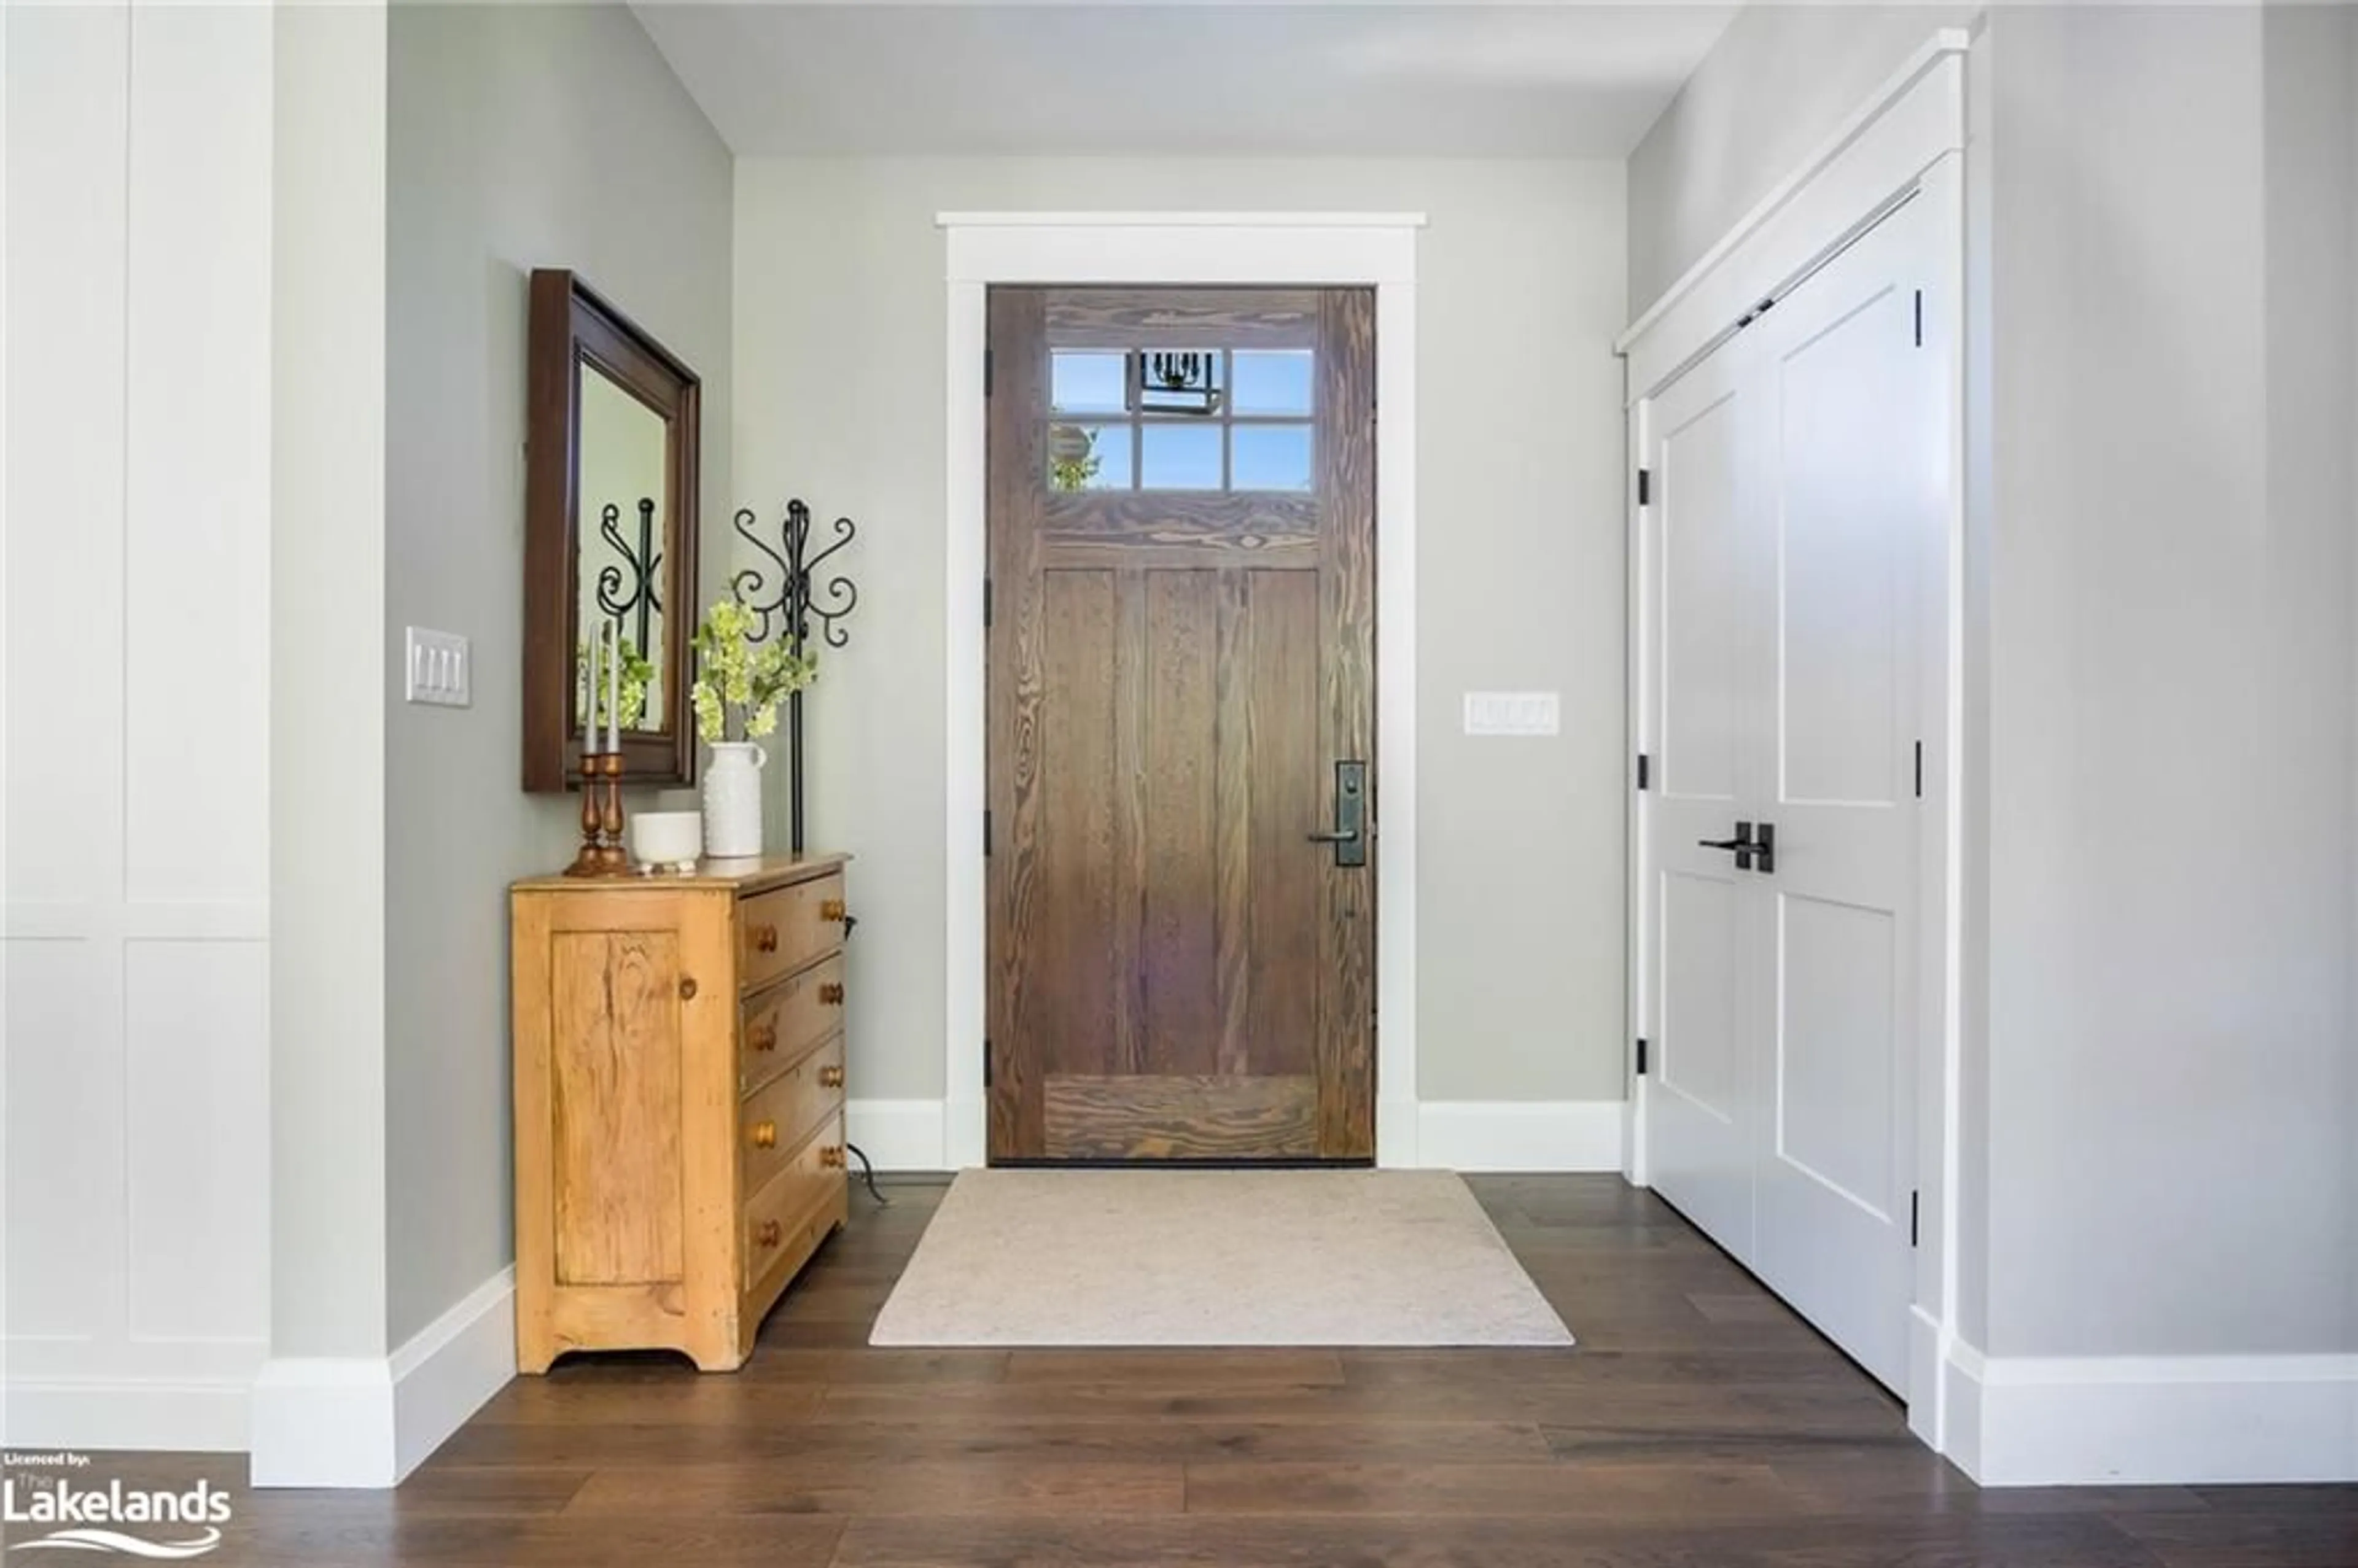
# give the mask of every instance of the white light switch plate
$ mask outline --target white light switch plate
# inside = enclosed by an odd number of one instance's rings
[[[1552,736],[1560,732],[1559,693],[1547,692],[1468,692],[1464,695],[1463,722],[1465,734],[1479,736]]]
[[[410,703],[465,708],[471,706],[471,662],[469,639],[463,635],[411,627],[406,629],[406,700]]]

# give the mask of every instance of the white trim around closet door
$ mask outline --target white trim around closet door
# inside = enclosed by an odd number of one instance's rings
[[[954,1170],[986,1162],[988,1124],[981,1059],[987,1014],[987,898],[981,824],[986,785],[985,646],[980,611],[987,553],[985,358],[987,291],[993,283],[1372,287],[1377,294],[1378,401],[1383,412],[1377,437],[1377,762],[1378,1044],[1377,1162],[1391,1167],[1418,1164],[1416,1076],[1416,803],[1415,622],[1416,238],[1425,218],[1413,213],[948,213],[936,217],[946,239],[947,311],[946,570],[946,1088],[942,1168]]]
[[[1965,133],[1963,60],[1973,42],[1967,30],[1938,30],[1820,146],[1631,324],[1614,345],[1628,359],[1628,397],[1630,404],[1657,390],[1736,329],[1748,310],[1779,295],[1887,210],[1942,156],[1963,150]]]

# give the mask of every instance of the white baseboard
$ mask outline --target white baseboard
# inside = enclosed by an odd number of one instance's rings
[[[17,1449],[117,1450],[240,1452],[248,1448],[251,1381],[243,1378],[189,1380],[32,1379],[8,1379],[0,1443]]]
[[[510,1268],[491,1278],[385,1358],[281,1357],[265,1364],[253,1391],[251,1477],[254,1487],[384,1488],[396,1486],[515,1374],[514,1271]]]
[[[397,1462],[389,1362],[374,1357],[275,1357],[263,1368],[253,1390],[250,1481],[254,1487],[389,1488],[402,1479]]]
[[[2358,1482],[2358,1355],[2082,1358],[1987,1357],[1960,1342],[1947,1356],[1943,1398],[1948,1454],[1985,1487],[2106,1485]]]
[[[514,1274],[512,1265],[492,1277],[397,1349],[389,1359],[394,1402],[395,1477],[406,1476],[517,1374]]]
[[[1422,1101],[1417,1108],[1417,1165],[1474,1173],[1619,1173],[1623,1167],[1626,1128],[1622,1100],[1548,1102],[1470,1102]]]
[[[939,1099],[856,1099],[846,1102],[845,1114],[847,1141],[865,1152],[878,1172],[912,1173],[940,1173],[955,1168],[947,1162],[945,1145],[946,1105]]]

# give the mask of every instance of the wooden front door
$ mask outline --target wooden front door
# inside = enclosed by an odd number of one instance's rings
[[[990,294],[989,708],[990,1157],[1007,1161],[1365,1161],[1373,1155],[1374,297],[1370,290],[997,287]]]

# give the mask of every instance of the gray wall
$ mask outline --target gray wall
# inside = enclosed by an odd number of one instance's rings
[[[1967,731],[1980,752],[1969,784],[1960,1330],[1985,1351],[2005,1357],[2299,1353],[2358,1348],[2353,1314],[2353,555],[2352,19],[2347,8],[1994,8],[1973,59],[1976,112],[1970,151]],[[1913,47],[1921,29],[1895,25],[1884,63],[1846,56],[1822,79],[1804,69],[1824,17],[1769,7],[1740,20],[1674,112],[1727,125],[1734,111],[1698,108],[1701,84],[1785,63],[1779,100],[1811,122],[1805,149]],[[1688,168],[1644,157],[1631,177],[1633,215],[1670,211]],[[1665,279],[1714,235],[1660,237],[1646,241]]]
[[[1993,373],[1988,960],[1988,1351],[2006,1355],[2263,1353],[2351,1349],[2347,1103],[2351,1078],[2352,496],[2346,439],[2351,424],[2348,16],[2331,11],[2010,8],[1992,14]]]
[[[1882,5],[1753,5],[1740,13],[1629,157],[1628,291],[1633,315],[1642,311],[1808,155],[1915,49],[1941,27],[1966,25],[1982,8],[1979,5],[1935,4]]]
[[[387,209],[384,826],[389,1338],[397,1345],[513,1259],[505,883],[563,864],[575,835],[570,797],[525,796],[518,784],[526,272],[537,265],[572,267],[695,368],[704,380],[703,491],[708,587],[719,582],[730,490],[731,157],[629,12],[621,6],[398,5],[392,11]],[[473,639],[473,707],[460,711],[401,704],[400,641],[406,623],[460,632]]]
[[[772,510],[799,493],[825,518],[856,516],[861,602],[849,650],[829,656],[811,701],[813,842],[856,852],[855,898],[863,918],[850,977],[861,1008],[851,1071],[856,1098],[937,1098],[944,1093],[944,241],[933,220],[940,210],[1420,210],[1433,219],[1420,243],[1420,1088],[1424,1098],[1470,1100],[1618,1099],[1623,1095],[1623,550],[1619,371],[1608,345],[1624,319],[1621,167],[1615,163],[1215,160],[760,160],[739,165],[738,444],[741,494]],[[1469,741],[1459,732],[1459,693],[1470,687],[1561,689],[1564,733],[1554,740]]]

